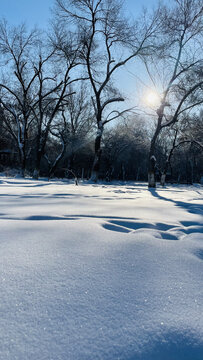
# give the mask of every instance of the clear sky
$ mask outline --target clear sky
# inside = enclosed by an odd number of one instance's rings
[[[27,24],[32,26],[36,24],[40,27],[45,27],[46,24],[50,15],[49,9],[53,2],[52,0],[0,0],[0,18],[5,17],[9,23],[17,25],[22,22],[26,22]]]
[[[50,8],[54,5],[54,0],[0,0],[0,18],[5,17],[9,23],[18,24],[23,21],[32,26],[36,24],[40,27],[44,28],[46,25],[50,16]],[[159,2],[156,0],[126,0],[126,8],[128,8],[130,13],[135,12],[138,8],[138,12],[142,6],[146,7],[150,7]]]
[[[49,19],[51,18],[51,14],[50,10],[53,6],[56,0],[0,0],[0,18],[4,17],[11,25],[17,25],[24,22],[31,28],[35,25],[42,29],[47,27]],[[147,91],[148,85],[144,87],[144,91],[142,88],[144,78],[142,70],[137,63],[128,64],[128,66],[117,74],[118,76],[116,83],[121,91],[123,95],[127,95],[130,106],[134,103],[134,99],[140,97],[139,92]],[[125,0],[125,7],[128,13],[137,15],[142,9],[142,7],[149,8],[149,9],[153,7],[157,4],[159,0]],[[142,78],[142,81],[139,80]]]

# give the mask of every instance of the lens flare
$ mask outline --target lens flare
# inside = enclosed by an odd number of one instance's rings
[[[160,102],[160,97],[158,93],[154,91],[151,91],[147,93],[146,96],[145,101],[148,106],[158,106]]]

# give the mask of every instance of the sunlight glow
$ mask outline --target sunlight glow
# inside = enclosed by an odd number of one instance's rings
[[[154,91],[150,90],[152,91],[150,91],[146,94],[145,101],[148,106],[152,106],[154,107],[159,105],[160,103],[160,97],[158,93]]]

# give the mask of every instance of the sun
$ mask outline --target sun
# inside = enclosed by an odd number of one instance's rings
[[[153,90],[150,91],[146,94],[145,101],[148,106],[158,106],[160,102],[160,98],[159,94],[155,91],[151,91]]]

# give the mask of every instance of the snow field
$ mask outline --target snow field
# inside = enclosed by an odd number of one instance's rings
[[[203,277],[202,188],[198,186],[170,186],[149,191],[146,184],[81,184],[77,186],[60,181],[40,181],[13,179],[0,177],[0,249],[1,253],[0,336],[0,360],[94,360],[98,359],[105,360],[203,360]]]

